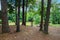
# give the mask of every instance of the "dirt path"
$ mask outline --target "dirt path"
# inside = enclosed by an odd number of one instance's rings
[[[10,27],[11,29],[10,28],[11,32],[8,34],[9,33],[4,34],[0,34],[0,40],[60,40],[60,28],[50,27],[49,28],[49,34],[47,35],[46,36],[43,32],[39,31],[39,27],[27,27],[21,26],[21,32],[17,33],[13,31],[15,31],[15,27]]]

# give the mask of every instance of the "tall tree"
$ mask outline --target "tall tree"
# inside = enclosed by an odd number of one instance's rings
[[[1,10],[0,12],[0,20],[1,18]]]
[[[21,10],[23,10],[22,17],[22,25],[26,25],[25,22],[25,13],[24,8],[25,10],[24,6],[25,4],[25,0],[23,0],[23,6],[22,4],[23,9]]]
[[[17,20],[16,18],[17,21],[16,27],[17,26],[16,32],[19,32],[20,30],[20,0],[17,0],[17,6],[18,4],[17,10],[18,8],[17,12],[18,10],[17,15]]]
[[[15,24],[17,25],[17,0],[15,0],[15,10],[16,16],[16,20]]]
[[[26,0],[25,3],[26,8],[25,11],[25,26],[26,24],[27,12],[28,0]]]
[[[48,0],[47,9],[46,13],[46,17],[44,27],[44,33],[48,34],[48,27],[49,23],[50,11],[51,4],[51,0]]]
[[[41,0],[41,22],[40,27],[40,31],[42,31],[43,23],[43,19],[44,7],[44,0]]]
[[[2,12],[2,33],[8,33],[10,31],[9,28],[8,22],[7,11],[7,0],[1,0],[1,4],[2,8],[1,6]]]

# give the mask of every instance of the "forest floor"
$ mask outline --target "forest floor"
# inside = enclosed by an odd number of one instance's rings
[[[29,27],[21,26],[20,30],[21,28],[21,31],[17,33],[15,32],[16,28],[15,26],[10,26],[10,28],[11,32],[9,33],[0,34],[0,40],[60,40],[60,27],[49,27],[49,34],[48,35],[43,33],[44,32],[39,31],[39,27]]]

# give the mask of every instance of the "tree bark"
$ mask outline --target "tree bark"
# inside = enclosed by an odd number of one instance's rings
[[[48,34],[48,27],[49,23],[50,11],[51,4],[51,0],[48,0],[47,8],[46,17],[44,27],[44,33],[47,34]]]
[[[15,7],[16,19],[15,18],[16,22],[15,20],[15,25],[17,25],[17,0],[15,0]]]
[[[43,19],[44,7],[44,0],[41,0],[41,19],[40,30],[40,31],[44,30],[42,29],[43,27]]]
[[[27,15],[27,5],[28,7],[27,3],[28,5],[28,0],[26,0],[25,5],[26,5],[25,16],[25,25],[26,27],[26,23]]]
[[[17,17],[16,22],[17,20],[17,26],[16,24],[17,27],[16,32],[19,32],[20,30],[20,0],[18,0],[17,4],[18,2],[18,7],[16,8],[18,8],[17,12],[18,10],[16,17]]]
[[[24,5],[25,1],[26,0],[23,0],[23,4],[22,9],[23,9],[22,16],[22,25],[26,25],[25,22],[25,14],[24,7],[25,3]]]
[[[8,33],[10,31],[9,28],[8,21],[7,10],[7,0],[1,0],[1,4],[2,8],[1,6],[2,10],[2,33]]]

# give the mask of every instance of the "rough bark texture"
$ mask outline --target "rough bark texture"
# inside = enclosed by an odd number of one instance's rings
[[[48,27],[49,23],[50,11],[51,4],[51,0],[48,0],[47,8],[46,17],[44,27],[44,33],[48,34]]]
[[[17,27],[16,32],[19,32],[20,30],[20,0],[18,0],[17,4],[18,2],[18,8],[17,17],[16,21],[17,19],[17,26],[16,24]]]
[[[7,0],[1,0],[1,4],[2,8],[1,6],[2,10],[2,33],[8,33],[9,31],[8,19],[7,14]]]
[[[43,18],[44,6],[44,0],[41,0],[41,22],[40,27],[40,31],[42,31],[43,25]]]
[[[25,3],[24,5],[25,1],[23,0],[23,8],[22,19],[22,25],[25,25],[25,16],[24,7]]]

